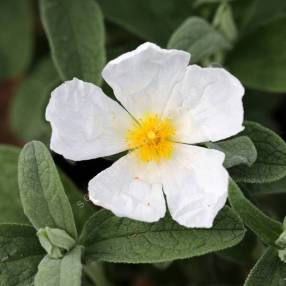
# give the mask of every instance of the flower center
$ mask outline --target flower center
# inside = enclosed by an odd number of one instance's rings
[[[149,114],[140,119],[139,124],[127,132],[127,137],[128,147],[132,149],[136,149],[135,151],[140,159],[145,162],[154,161],[159,162],[163,159],[169,159],[173,152],[174,143],[171,140],[175,133],[175,129],[170,119],[161,119],[158,115],[154,114]]]

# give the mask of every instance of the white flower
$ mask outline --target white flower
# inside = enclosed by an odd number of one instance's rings
[[[110,167],[100,173],[89,182],[89,195],[92,202],[112,211],[115,215],[153,223],[163,217],[166,211],[165,194],[168,208],[174,220],[187,227],[211,227],[215,217],[227,200],[228,174],[223,166],[224,156],[222,152],[192,145],[198,143],[221,140],[234,135],[243,130],[243,110],[242,99],[244,89],[238,80],[223,68],[202,68],[196,65],[189,65],[190,55],[184,51],[163,49],[151,43],[145,43],[132,52],[127,53],[108,63],[102,73],[104,79],[112,88],[119,103],[107,97],[99,87],[76,79],[66,82],[54,90],[46,111],[46,118],[52,125],[51,149],[70,160],[86,160],[107,156],[128,150],[129,152]]]

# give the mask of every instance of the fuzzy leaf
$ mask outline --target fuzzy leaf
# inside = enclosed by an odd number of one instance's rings
[[[19,183],[20,195],[24,210],[26,215],[34,226],[38,229],[48,226],[52,228],[60,228],[70,234],[73,238],[77,238],[77,232],[71,207],[65,192],[54,163],[49,152],[43,143],[35,141],[26,144],[21,152],[19,159]]]
[[[255,147],[253,143],[249,137],[245,136],[242,136],[234,138],[228,140],[214,143],[210,142],[205,144],[208,148],[215,149],[221,151],[225,154],[225,158],[224,165],[227,169],[237,165],[243,164],[249,167],[256,161],[257,157],[257,152]]]
[[[222,34],[214,29],[207,21],[202,18],[196,17],[191,17],[184,21],[179,27],[172,35],[170,39],[168,44],[168,48],[173,49],[185,50],[191,54],[191,62],[196,63],[200,61],[209,56],[213,55],[217,52],[221,50],[230,48],[230,43],[224,38]]]
[[[245,197],[236,184],[231,180],[229,187],[229,200],[232,207],[239,215],[243,221],[258,237],[260,239],[267,244],[274,245],[276,240],[283,231],[282,224],[267,216],[262,212],[247,199]]]
[[[234,50],[228,55],[228,59],[226,65],[234,75],[238,77],[245,85],[251,88],[264,91],[275,92],[286,92],[286,75],[285,71],[286,63],[286,29],[284,28],[286,25],[286,16],[282,17],[277,17],[269,23],[262,26],[239,41]]]
[[[53,59],[57,69],[63,80],[69,80],[76,77],[86,81],[98,84],[101,82],[101,71],[105,63],[105,34],[102,14],[100,9],[95,0],[40,0],[40,6],[42,22],[46,31],[51,48]]]
[[[11,128],[16,135],[23,141],[40,140],[48,145],[50,138],[50,126],[45,120],[45,109],[49,99],[51,91],[61,82],[53,63],[49,57],[41,61],[32,72],[20,85],[13,100],[10,119]]]
[[[259,260],[251,271],[244,285],[245,286],[276,286],[281,285],[281,286],[285,285],[286,269],[286,264],[281,262],[275,249],[271,247],[269,247]]]
[[[17,165],[19,153],[19,149],[15,147],[6,145],[0,145],[0,215],[0,223],[29,223],[23,212],[23,209],[21,205],[19,194],[17,175]]]
[[[231,175],[235,181],[249,183],[263,183],[276,181],[282,178],[286,175],[286,145],[284,141],[277,134],[270,130],[257,123],[251,122],[245,122],[245,130],[240,134],[250,137],[250,138],[254,144],[257,151],[257,159],[254,164],[250,167],[244,166],[238,166],[231,169],[230,170]]]
[[[111,262],[140,263],[152,263],[161,262],[192,257],[227,248],[237,244],[241,241],[244,235],[244,228],[238,217],[226,206],[219,214],[216,219],[213,228],[209,229],[189,229],[179,225],[168,216],[156,223],[145,223],[132,220],[125,218],[119,218],[104,210],[98,212],[90,218],[84,227],[80,240],[81,243],[86,246],[86,253],[96,259]]]
[[[35,286],[80,286],[81,284],[82,267],[81,260],[82,250],[80,246],[76,246],[73,250],[68,253],[61,259],[53,259],[47,256],[45,256],[39,265],[38,269],[38,273],[36,274],[35,281]]]
[[[31,60],[33,49],[33,12],[32,1],[28,0],[23,1],[15,0],[10,0],[8,1],[0,1],[0,79],[6,79],[17,75],[27,69]]]
[[[38,241],[34,228],[30,226],[14,224],[2,224],[0,227],[0,286],[33,286],[34,275],[37,273],[37,266],[44,255],[44,252]]]
[[[74,247],[75,243],[76,243],[74,239],[67,234],[64,230],[46,227],[44,228],[40,228],[37,233],[40,243],[42,246],[46,251],[50,258],[61,258],[63,257],[65,252],[70,250]]]

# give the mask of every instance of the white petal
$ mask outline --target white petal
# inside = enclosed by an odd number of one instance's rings
[[[192,144],[210,141],[216,141],[227,138],[236,134],[243,130],[243,108],[242,99],[244,92],[244,88],[238,80],[228,72],[221,68],[203,68],[191,64],[188,68],[182,81],[177,85],[166,109],[165,116],[173,117],[177,126],[177,141]]]
[[[150,164],[140,163],[134,153],[130,153],[117,161],[109,168],[100,173],[88,183],[89,197],[94,204],[98,205],[110,210],[116,215],[120,217],[126,217],[137,220],[148,222],[152,222],[157,221],[164,216],[166,209],[164,197],[162,190],[162,185],[153,178],[158,178],[156,168]]]
[[[52,132],[51,143],[50,145],[51,149],[68,159],[75,160],[87,160],[119,153],[128,149],[126,139],[127,130],[132,126],[134,120],[130,116],[119,104],[106,96],[100,88],[90,83],[87,83],[77,79],[73,79],[62,84],[52,92],[51,98],[46,110],[46,120],[51,122]]]
[[[162,49],[156,45],[151,43],[145,43],[132,52],[129,52],[109,62],[104,69],[102,74],[107,83],[112,87],[117,98],[132,115],[138,119],[145,113],[155,112],[160,114],[164,108],[168,100],[174,86],[183,76],[191,55],[183,51]]]
[[[163,189],[166,195],[168,207],[174,220],[187,227],[195,227],[208,228],[212,227],[215,218],[218,212],[224,205],[226,201],[228,189],[228,172],[223,168],[224,155],[222,152],[199,147],[181,144],[176,144],[176,148],[174,156],[174,160],[171,160],[161,173],[161,177],[163,185]]]

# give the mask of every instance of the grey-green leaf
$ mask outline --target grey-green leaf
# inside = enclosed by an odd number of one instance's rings
[[[50,258],[61,258],[63,257],[65,252],[70,250],[74,247],[76,243],[74,239],[63,230],[62,229],[58,229],[47,227],[43,228],[40,228],[37,233],[40,243],[42,246],[46,251]]]
[[[138,263],[154,263],[186,258],[202,255],[207,253],[224,249],[237,244],[241,241],[244,235],[244,228],[239,218],[226,206],[217,216],[214,225],[211,229],[198,229],[186,228],[178,224],[168,215],[160,221],[156,223],[145,223],[132,220],[125,218],[119,218],[104,210],[98,212],[90,218],[84,227],[80,240],[82,244],[86,246],[86,254],[98,260],[113,262]]]
[[[33,286],[34,275],[37,273],[37,266],[44,255],[44,252],[39,243],[34,228],[26,225],[8,224],[0,224],[0,286]]]
[[[281,285],[281,286],[285,285],[286,268],[286,264],[281,262],[275,249],[271,247],[269,247],[259,260],[251,271],[244,285],[245,286],[276,286]]]
[[[35,141],[26,144],[21,152],[19,159],[19,165],[18,169],[19,175],[19,183],[20,195],[24,210],[26,215],[34,226],[38,229],[48,226],[54,228],[60,228],[70,234],[73,238],[77,238],[77,232],[71,206],[66,195],[50,153],[43,143]]]
[[[33,48],[33,10],[32,1],[28,0],[23,1],[15,0],[10,0],[8,1],[0,1],[0,79],[10,78],[24,72],[28,67],[32,58]]]
[[[243,221],[258,237],[260,239],[267,244],[274,245],[276,240],[283,231],[282,224],[267,216],[254,205],[247,199],[245,197],[236,184],[231,180],[229,187],[229,200],[232,207],[239,215]]]
[[[47,34],[55,64],[58,71],[63,80],[69,80],[76,77],[86,81],[98,84],[101,82],[101,73],[102,69],[105,64],[105,35],[103,19],[101,11],[95,0],[40,0],[41,16],[43,24]]]
[[[221,151],[225,154],[225,158],[224,165],[227,169],[241,164],[245,165],[249,167],[256,161],[257,157],[257,152],[255,147],[253,143],[249,137],[245,136],[240,136],[231,139],[219,142],[214,143],[210,142],[206,143],[207,148],[215,149]]]
[[[80,286],[81,284],[82,269],[81,258],[82,254],[82,250],[81,246],[76,246],[73,250],[68,253],[61,259],[53,259],[48,256],[44,257],[40,264],[39,263],[38,271],[35,278],[35,286]]]
[[[235,181],[249,183],[266,183],[276,181],[282,178],[286,175],[286,145],[282,138],[281,138],[275,133],[269,129],[257,123],[251,122],[245,122],[245,130],[240,134],[250,137],[250,138],[254,144],[257,151],[257,159],[254,164],[250,167],[244,166],[238,166],[230,169],[231,176],[233,177]]]
[[[17,165],[19,153],[19,149],[15,147],[6,145],[0,145],[0,215],[0,223],[29,223],[23,212],[23,209],[21,205],[19,194],[17,175]]]
[[[230,48],[230,44],[226,38],[219,32],[214,29],[207,21],[202,18],[196,17],[190,17],[182,23],[176,31],[172,35],[170,39],[168,44],[168,48],[172,48],[181,50],[185,50],[191,54],[191,62],[196,63],[206,58],[215,54],[216,52]]]
[[[240,40],[234,50],[228,56],[226,64],[230,71],[242,81],[248,87],[264,91],[275,92],[286,92],[286,75],[285,71],[286,63],[286,29],[284,28],[286,25],[286,16],[274,18],[270,23],[269,22]]]
[[[26,142],[33,140],[40,140],[48,145],[50,138],[50,127],[48,123],[45,119],[45,109],[49,99],[51,91],[61,82],[53,63],[50,58],[45,58],[40,62],[32,72],[20,85],[13,100],[11,109],[10,122],[12,131],[21,139]]]

